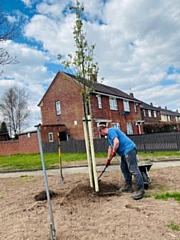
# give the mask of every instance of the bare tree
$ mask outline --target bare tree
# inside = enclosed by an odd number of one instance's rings
[[[0,108],[2,111],[4,118],[8,124],[9,131],[10,135],[14,135],[15,137],[22,131],[23,127],[27,126],[27,121],[30,114],[30,110],[28,108],[28,95],[22,87],[22,89],[15,87],[11,87],[4,93],[2,99],[2,103],[0,104]]]
[[[8,40],[12,40],[20,36],[20,27],[22,26],[23,20],[22,18],[19,19],[15,22],[11,22],[7,13],[3,11],[2,7],[3,3],[3,1],[0,1],[0,42],[3,43],[7,41]],[[0,48],[0,65],[13,64],[19,63],[18,62],[15,56],[10,56],[10,55],[7,50],[3,49],[5,48]]]
[[[18,63],[18,59],[17,61],[16,56],[14,57],[15,56],[10,56],[10,55],[5,49],[1,48],[0,49],[0,65],[14,64]]]

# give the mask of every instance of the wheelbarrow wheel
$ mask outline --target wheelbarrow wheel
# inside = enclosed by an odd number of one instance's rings
[[[149,186],[149,181],[147,176],[145,172],[141,172],[144,184],[144,189],[146,189],[147,190]]]

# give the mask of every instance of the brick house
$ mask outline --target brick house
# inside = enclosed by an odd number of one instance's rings
[[[38,105],[41,109],[42,125],[42,140],[57,141],[57,133],[59,133],[61,141],[64,140],[79,140],[84,139],[83,124],[82,120],[84,116],[83,102],[81,93],[82,91],[82,84],[77,80],[75,76],[59,71],[55,77],[44,95]],[[140,105],[141,101],[133,97],[133,94],[127,94],[115,88],[96,82],[95,81],[93,90],[90,95],[89,106],[93,129],[93,138],[100,138],[97,128],[99,124],[104,124],[109,127],[113,126],[119,128],[127,134],[139,134],[143,132],[142,127],[141,112]]]
[[[180,114],[177,109],[176,111],[168,110],[166,106],[165,108],[157,107],[153,106],[153,105],[151,102],[150,105],[146,103],[142,102],[140,106],[141,106],[141,115],[142,119],[144,122],[144,124],[148,124],[164,122],[165,123],[167,122],[172,123],[179,122],[180,124]]]
[[[173,112],[173,111],[167,109],[167,107],[164,108],[164,109],[160,107],[154,107],[152,103],[148,104],[143,102],[141,104],[141,110],[142,120],[144,121],[143,125],[144,133],[162,132],[166,132],[179,131],[180,127],[180,113],[177,111]]]
[[[144,122],[144,124],[146,124],[159,123],[161,119],[160,109],[156,107],[155,108],[151,102],[150,105],[144,102],[142,102],[140,106],[141,106],[141,115],[142,119]]]
[[[158,107],[160,111],[161,117],[161,122],[167,122],[176,123],[174,122],[180,123],[180,114],[177,109],[175,112],[167,109],[167,107],[164,108],[164,109],[160,107]]]

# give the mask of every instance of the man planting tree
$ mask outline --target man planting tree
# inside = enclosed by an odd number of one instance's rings
[[[120,157],[121,155],[121,169],[125,179],[125,186],[122,188],[120,188],[120,191],[126,193],[131,193],[133,192],[132,185],[132,175],[133,175],[136,181],[137,189],[136,193],[132,196],[134,200],[138,200],[142,198],[145,194],[144,187],[143,179],[137,163],[136,157],[137,151],[135,143],[129,138],[120,130],[116,128],[108,128],[102,125],[100,126],[99,127],[99,133],[103,136],[107,136],[108,138],[108,142],[109,146],[108,151],[108,157],[106,161],[106,166],[109,166],[112,158],[116,155],[116,152]]]

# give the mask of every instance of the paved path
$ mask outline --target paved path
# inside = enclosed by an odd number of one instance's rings
[[[36,171],[24,171],[16,172],[0,173],[0,178],[7,178],[14,177],[18,177],[26,175],[31,176],[43,176],[43,172],[42,170],[38,170]],[[178,161],[168,161],[156,162],[152,162],[153,165],[152,165],[151,169],[163,168],[167,167],[171,167],[180,166],[180,160]],[[63,175],[67,174],[84,173],[88,173],[88,168],[85,166],[81,167],[69,167],[63,168]],[[46,170],[46,174],[49,175],[59,175],[60,173],[59,169],[49,169],[51,170]],[[120,168],[119,165],[112,165],[105,170],[107,171],[119,171]],[[97,166],[97,172],[100,173],[104,168],[104,166]]]

